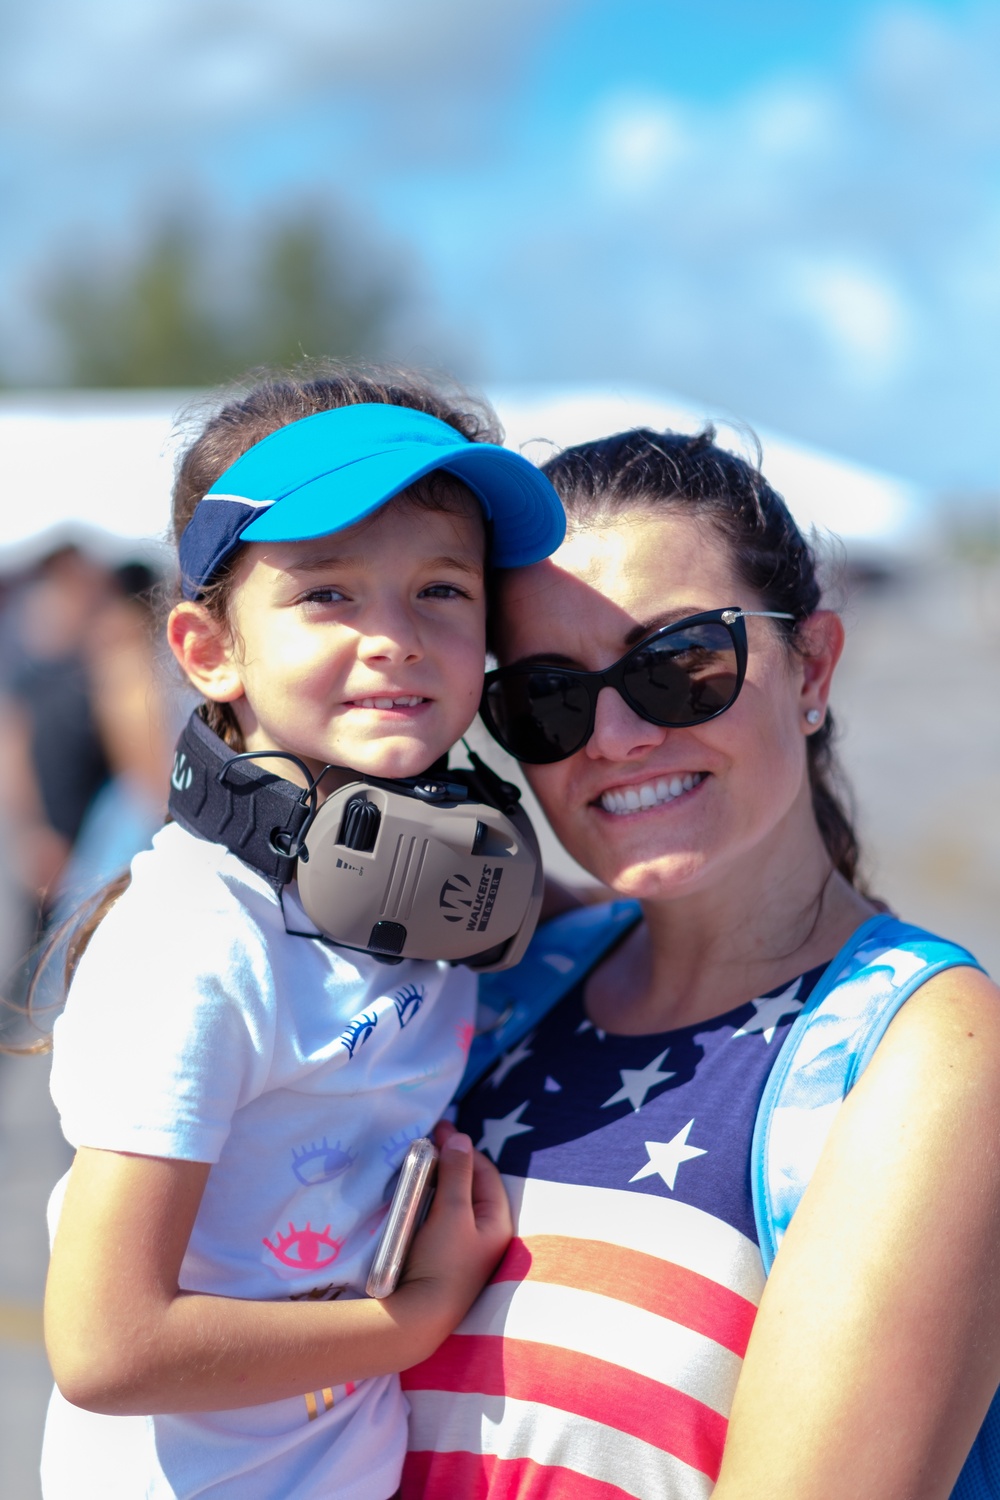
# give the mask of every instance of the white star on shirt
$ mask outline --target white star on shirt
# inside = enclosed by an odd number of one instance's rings
[[[487,1153],[497,1164],[508,1139],[532,1131],[534,1127],[519,1122],[523,1111],[531,1101],[527,1100],[501,1119],[483,1119],[483,1134],[476,1149]]]
[[[642,1070],[626,1069],[619,1069],[622,1084],[621,1088],[600,1107],[604,1108],[626,1100],[631,1104],[634,1111],[638,1111],[645,1101],[646,1094],[657,1084],[673,1077],[675,1073],[671,1071],[660,1072],[659,1067],[670,1050],[668,1046]]]
[[[755,1016],[753,1020],[734,1032],[733,1037],[762,1033],[767,1044],[772,1040],[776,1027],[784,1016],[797,1011],[800,1007],[802,1002],[796,999],[801,980],[796,978],[785,990],[773,997],[749,1002],[754,1006]]]
[[[707,1153],[705,1149],[687,1145],[687,1137],[694,1122],[693,1118],[668,1142],[664,1143],[648,1141],[644,1143],[650,1160],[628,1181],[635,1182],[653,1175],[659,1175],[670,1190],[674,1189],[677,1172],[683,1162]]]
[[[533,1055],[529,1044],[533,1039],[534,1032],[523,1039],[510,1051],[503,1056],[490,1077],[492,1085],[495,1089],[503,1082],[509,1072],[522,1061]]]

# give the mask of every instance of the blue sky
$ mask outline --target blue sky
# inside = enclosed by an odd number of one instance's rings
[[[0,183],[4,207],[0,354],[41,378],[54,356],[32,311],[43,270],[57,257],[128,254],[166,203],[193,203],[216,225],[227,256],[238,255],[273,216],[303,202],[335,204],[369,254],[400,266],[413,290],[412,309],[395,334],[399,354],[454,365],[477,382],[576,381],[659,387],[942,488],[1000,488],[1000,5],[974,0],[909,3],[689,0],[343,0],[187,0],[36,0],[31,8],[2,0],[0,23]]]

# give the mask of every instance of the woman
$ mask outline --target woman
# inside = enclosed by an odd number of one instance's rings
[[[503,580],[498,675],[483,701],[495,733],[526,760],[530,783],[568,852],[617,893],[640,901],[643,919],[464,1100],[459,1122],[504,1171],[518,1226],[511,1250],[457,1334],[407,1379],[414,1418],[404,1498],[455,1495],[547,1500],[684,1500],[713,1493],[717,1500],[936,1500],[949,1495],[1000,1378],[997,1121],[1000,1116],[1000,1013],[995,986],[973,967],[954,967],[926,982],[898,1015],[837,1119],[766,1287],[749,1192],[750,1141],[762,1089],[784,1036],[830,960],[875,909],[856,881],[857,843],[831,786],[829,689],[844,637],[838,616],[821,608],[813,558],[780,499],[749,464],[715,447],[711,430],[694,437],[636,431],[567,451],[546,467],[569,513],[568,540],[552,558]],[[622,695],[655,679],[666,640],[690,693],[674,728],[651,722]]]

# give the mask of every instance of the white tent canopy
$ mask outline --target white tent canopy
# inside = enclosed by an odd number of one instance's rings
[[[929,509],[926,496],[913,484],[760,428],[751,428],[709,408],[668,394],[639,389],[613,391],[584,388],[496,391],[494,401],[506,427],[508,443],[540,464],[556,449],[637,426],[694,433],[710,421],[717,429],[717,442],[756,463],[754,434],[761,444],[763,473],[788,504],[800,527],[832,532],[853,548],[878,551],[907,548],[922,535]]]
[[[152,549],[167,536],[177,417],[191,399],[185,392],[27,392],[0,398],[0,563],[16,567],[64,537],[87,538],[111,556]],[[919,489],[905,482],[761,430],[764,472],[786,499],[800,524],[835,532],[853,549],[884,552],[908,548],[922,534],[927,508]],[[721,443],[753,456],[744,431],[727,427],[708,410],[657,392],[541,387],[503,389],[493,395],[511,445],[540,463],[556,448],[637,425],[695,431],[708,419],[716,419]]]

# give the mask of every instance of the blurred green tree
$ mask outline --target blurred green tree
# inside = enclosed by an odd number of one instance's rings
[[[63,379],[71,385],[95,387],[202,386],[225,380],[256,364],[289,364],[308,356],[348,356],[380,352],[389,318],[401,302],[402,288],[385,266],[363,264],[363,247],[353,246],[327,215],[310,210],[285,219],[263,236],[256,254],[248,258],[242,252],[221,265],[217,239],[189,215],[164,219],[128,266],[65,264],[47,278],[42,307],[63,350]]]

